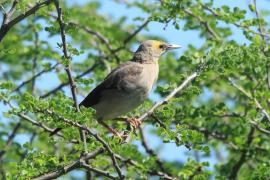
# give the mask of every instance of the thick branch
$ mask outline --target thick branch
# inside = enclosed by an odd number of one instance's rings
[[[8,138],[6,142],[6,144],[3,150],[0,151],[0,160],[6,152],[7,148],[10,146],[11,146],[12,143],[16,134],[21,126],[21,122],[18,122],[13,129],[11,133],[8,137]]]
[[[245,144],[247,145],[247,148],[244,149],[241,154],[240,158],[232,168],[231,174],[229,175],[229,179],[233,179],[232,180],[236,179],[239,171],[242,166],[245,162],[247,158],[248,148],[251,144],[253,139],[253,134],[254,136],[255,129],[252,127],[249,133]]]

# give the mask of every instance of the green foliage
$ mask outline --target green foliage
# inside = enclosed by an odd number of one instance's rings
[[[131,142],[119,145],[119,139],[109,135],[106,129],[98,123],[93,109],[81,107],[78,113],[70,92],[75,86],[78,99],[82,98],[94,87],[116,66],[132,57],[130,50],[137,42],[154,36],[141,35],[140,31],[148,25],[139,28],[135,24],[142,24],[147,20],[139,15],[130,24],[126,17],[112,18],[99,12],[99,8],[104,4],[98,1],[87,2],[83,5],[70,4],[66,1],[60,1],[63,18],[67,49],[67,57],[63,52],[64,45],[61,39],[59,24],[54,3],[45,4],[34,13],[11,26],[5,35],[3,24],[0,30],[0,106],[2,114],[0,118],[0,179],[29,179],[53,172],[61,172],[64,178],[71,179],[71,174],[62,170],[83,157],[84,145],[80,139],[79,126],[91,129],[86,134],[88,151],[92,152],[102,148],[100,153],[86,162],[93,168],[104,171],[106,175],[92,169],[91,174],[105,179],[109,175],[118,178],[117,169],[112,157],[111,150],[127,179],[173,178],[178,179],[269,179],[269,171],[270,145],[269,141],[270,129],[269,105],[270,99],[270,78],[269,15],[267,11],[258,9],[256,1],[250,2],[246,9],[224,5],[218,6],[214,0],[204,1],[199,0],[123,1],[114,0],[116,4],[125,3],[126,8],[136,9],[146,14],[150,22],[158,22],[162,24],[166,33],[167,28],[173,28],[184,34],[189,31],[199,34],[203,45],[195,46],[193,38],[178,59],[174,53],[168,53],[160,59],[160,72],[156,90],[154,92],[156,99],[149,100],[135,110],[127,114],[130,117],[139,117],[150,109],[158,97],[165,98],[194,72],[198,71],[198,76],[176,95],[156,108],[144,123],[152,130],[146,133],[156,137],[162,142],[157,149],[148,148],[147,143],[152,140],[146,136],[146,143],[138,131],[133,131],[123,122],[116,123],[106,122],[119,131],[129,131]],[[187,161],[171,161],[158,156],[163,147],[172,144],[186,151]],[[13,19],[18,16],[23,15],[38,2],[30,0],[15,3],[13,15],[9,18]],[[6,1],[0,5],[8,14],[13,2]],[[67,73],[69,67],[75,84],[71,89]],[[86,170],[81,159],[74,169]],[[237,30],[242,37],[241,42],[234,36]],[[15,138],[26,137],[27,142],[23,143]],[[154,37],[163,40],[165,37]],[[193,158],[190,153],[196,154]]]

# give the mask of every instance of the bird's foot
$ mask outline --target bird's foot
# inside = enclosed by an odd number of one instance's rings
[[[140,122],[142,121],[136,118],[127,118],[126,122],[130,124],[132,127],[137,128],[141,125],[142,122]]]
[[[129,137],[129,131],[124,131],[120,133],[116,131],[114,131],[113,134],[113,138],[115,138],[119,139],[119,143],[122,144],[126,142],[127,142],[127,140]]]

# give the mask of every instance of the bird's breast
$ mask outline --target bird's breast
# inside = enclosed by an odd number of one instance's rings
[[[158,77],[159,69],[159,67],[157,63],[152,63],[154,64],[143,64],[143,70],[140,76],[139,75],[138,85],[139,89],[141,89],[145,94],[146,97],[150,92],[152,90],[153,86],[156,81]]]

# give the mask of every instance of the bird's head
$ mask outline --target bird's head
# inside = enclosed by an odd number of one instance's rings
[[[167,43],[162,41],[154,40],[147,40],[143,42],[142,42],[136,52],[135,52],[133,60],[136,61],[157,61],[160,56],[167,51],[170,50],[181,48],[181,46],[180,45],[170,44]]]

